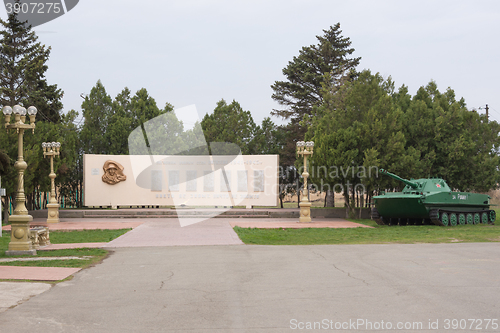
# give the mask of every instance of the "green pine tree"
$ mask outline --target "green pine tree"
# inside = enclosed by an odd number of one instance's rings
[[[38,110],[37,121],[45,121],[58,122],[60,118],[60,112],[62,108],[61,99],[64,93],[54,85],[49,85],[46,80],[45,75],[48,68],[46,64],[49,58],[51,48],[41,44],[31,27],[18,20],[16,13],[11,13],[6,21],[0,19],[0,23],[3,28],[0,32],[0,104],[12,106],[19,104],[26,107],[32,105],[36,106]]]
[[[235,144],[240,148],[243,155],[252,154],[256,154],[256,142],[254,139],[258,129],[251,115],[250,111],[244,111],[238,102],[234,101],[229,104],[223,99],[218,102],[213,114],[206,114],[202,121],[201,125],[206,138],[207,143],[218,142],[226,142]],[[239,154],[232,150],[226,154]],[[212,151],[211,154],[220,154]]]
[[[361,58],[348,58],[355,51],[351,46],[350,38],[342,36],[342,32],[339,22],[335,26],[331,26],[328,30],[323,30],[324,35],[320,36],[316,36],[318,44],[307,47],[303,47],[300,51],[298,56],[294,57],[282,71],[287,81],[277,81],[270,87],[274,90],[272,98],[286,108],[279,110],[273,110],[272,114],[286,119],[290,119],[294,122],[298,122],[302,120],[305,115],[311,115],[314,106],[319,105],[322,101],[322,84],[324,81],[325,73],[331,73],[332,82],[339,82],[346,76],[355,76],[355,70]]]

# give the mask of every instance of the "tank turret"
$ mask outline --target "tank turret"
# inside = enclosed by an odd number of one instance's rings
[[[396,175],[391,173],[384,169],[380,169],[379,171],[383,174],[384,174],[392,178],[402,182],[408,186],[409,186],[414,189],[416,189],[419,187],[418,183],[413,182],[402,178]]]

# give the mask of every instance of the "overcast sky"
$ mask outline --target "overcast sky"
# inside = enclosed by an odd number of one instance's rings
[[[441,92],[450,87],[455,90],[457,98],[464,97],[469,109],[489,106],[491,119],[500,120],[500,44],[500,2],[495,0],[453,1],[318,0],[308,1],[280,0],[253,1],[227,0],[138,1],[120,0],[81,0],[76,7],[63,16],[34,28],[41,42],[52,49],[47,76],[49,84],[57,84],[64,92],[64,110],[81,110],[81,93],[88,94],[99,78],[113,99],[126,86],[134,93],[144,86],[161,108],[168,102],[179,108],[194,104],[201,116],[212,111],[221,98],[238,101],[245,110],[249,110],[258,124],[278,106],[271,98],[273,81],[283,80],[282,70],[301,48],[316,43],[315,36],[340,21],[343,36],[351,38],[356,57],[362,57],[358,70],[366,69],[392,77],[398,87],[405,83],[413,96],[419,87],[434,79]],[[1,14],[4,20],[7,15],[3,7]]]

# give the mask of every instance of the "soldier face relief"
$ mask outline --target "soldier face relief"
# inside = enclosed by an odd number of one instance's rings
[[[108,184],[113,185],[126,180],[126,177],[123,172],[124,169],[122,165],[117,162],[109,160],[107,161],[106,161],[103,167],[104,173],[102,177],[102,181]]]

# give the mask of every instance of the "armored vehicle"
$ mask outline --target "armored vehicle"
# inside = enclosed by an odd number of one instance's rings
[[[372,218],[378,225],[410,225],[433,224],[441,226],[451,226],[469,224],[494,224],[496,217],[495,211],[490,209],[490,196],[484,194],[452,191],[444,180],[440,178],[427,178],[407,180],[380,168],[381,173],[403,182],[405,186],[402,192],[387,192],[382,195],[373,197]]]

